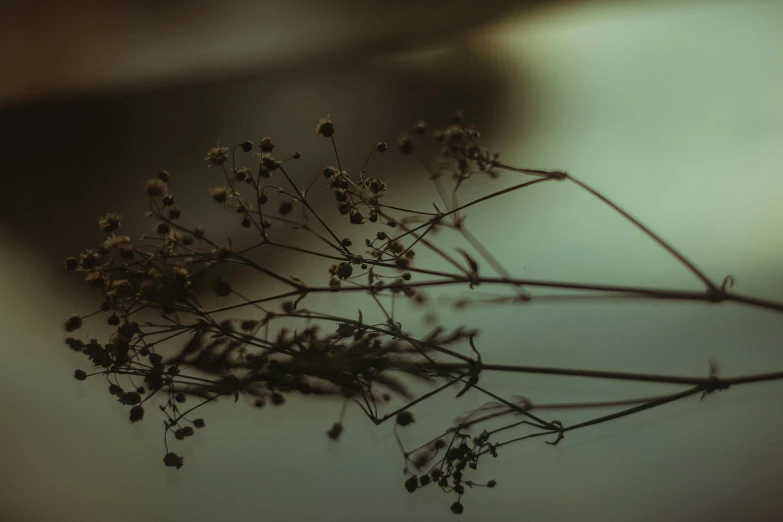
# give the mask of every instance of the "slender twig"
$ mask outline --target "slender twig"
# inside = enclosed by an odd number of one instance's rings
[[[367,155],[357,181],[343,170],[329,118],[321,120],[317,133],[330,139],[338,170],[329,180],[340,212],[362,236],[338,238],[339,228],[312,207],[308,198],[321,172],[302,191],[282,163],[271,158],[272,138],[264,138],[258,175],[237,170],[236,149],[252,150],[252,143],[210,149],[206,161],[221,168],[228,186],[212,192],[223,211],[240,215],[243,227],[261,238],[245,248],[234,250],[229,239],[227,249],[202,231],[177,223],[180,213],[168,191],[169,174],[164,172],[148,183],[149,216],[157,219],[155,234],[131,240],[115,235],[121,217],[108,213],[99,220],[107,241],[66,261],[66,269],[85,273],[90,284],[104,293],[100,307],[86,316],[73,315],[63,324],[68,333],[79,329],[85,319],[107,312],[113,330],[107,344],[68,337],[68,346],[87,355],[98,372],[75,371],[77,380],[102,374],[121,403],[131,406],[130,421],[139,422],[153,398],[163,401],[165,465],[181,468],[184,460],[169,449],[168,433],[182,440],[205,426],[203,419],[185,419],[190,412],[223,396],[255,398],[254,406],[281,406],[290,394],[335,396],[343,400],[338,421],[327,434],[338,439],[348,403],[355,404],[376,426],[395,419],[393,433],[406,461],[425,474],[408,477],[405,486],[410,492],[433,483],[457,498],[451,510],[461,513],[465,488],[494,487],[494,481],[479,483],[464,478],[486,455],[497,456],[497,448],[543,436],[552,445],[560,443],[569,432],[631,416],[696,395],[707,395],[745,385],[783,380],[783,371],[719,377],[716,363],[702,376],[495,363],[485,360],[475,342],[478,330],[463,327],[448,331],[436,324],[426,335],[413,334],[402,312],[406,306],[426,307],[426,289],[470,289],[462,299],[443,298],[459,309],[482,305],[510,305],[583,301],[589,304],[613,299],[666,302],[729,303],[780,313],[783,303],[733,292],[730,275],[718,286],[686,256],[599,191],[565,172],[523,168],[506,164],[477,144],[478,133],[457,115],[450,126],[435,134],[440,157],[435,169],[417,148],[414,154],[429,173],[444,209],[432,202],[435,212],[383,203],[387,184],[365,175],[372,155],[387,148],[382,142]],[[547,181],[568,181],[603,203],[666,251],[704,284],[703,291],[516,277],[506,269],[507,264],[467,229],[465,211]],[[506,398],[486,387],[487,374],[512,374],[647,383],[688,389],[639,398],[634,396],[583,402],[541,403],[518,396]],[[469,392],[489,397],[492,401],[458,418],[440,434],[412,450],[406,450],[399,432],[414,420],[412,410],[460,382],[457,399]],[[247,295],[222,279],[214,282],[213,290],[228,303],[205,309],[195,289],[220,266],[249,268],[275,287],[265,286],[259,295]],[[267,266],[267,245],[310,260],[325,280],[312,285]],[[460,204],[465,182],[483,173],[495,178],[502,170],[535,177]],[[308,297],[328,294],[351,304],[364,294],[375,318],[366,318],[359,303],[356,318],[317,308]],[[281,205],[280,216],[262,212],[268,193],[301,203],[301,221],[284,217],[292,209]],[[570,424],[547,418],[550,412],[612,408],[621,410]],[[451,271],[416,264],[413,247],[424,247],[457,270]],[[456,237],[478,256],[456,247],[464,263],[436,239],[437,231],[457,231]],[[296,242],[288,233],[303,229],[309,239],[329,246],[327,253]],[[241,198],[235,188],[240,181],[252,184],[259,207]],[[262,183],[271,170],[279,170],[291,189]],[[514,291],[514,296],[494,295],[474,289],[478,286]],[[399,228],[394,236],[367,226],[367,222]],[[183,412],[179,409],[189,396],[203,400]],[[408,381],[424,382],[427,391],[412,392]],[[403,153],[412,154],[412,143],[405,137],[399,142]],[[126,393],[119,384],[121,374],[136,389]],[[175,351],[170,346],[187,333],[186,345]],[[366,250],[356,254],[350,247],[362,239]],[[395,397],[404,399],[401,406],[383,408]],[[311,214],[324,230],[311,228],[307,220]],[[485,274],[479,263],[486,263],[495,274]],[[426,144],[423,125],[414,128]]]

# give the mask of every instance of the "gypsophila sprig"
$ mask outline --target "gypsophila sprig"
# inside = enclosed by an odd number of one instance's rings
[[[608,298],[743,305],[783,313],[783,304],[736,293],[731,275],[718,282],[700,270],[680,252],[589,185],[560,170],[531,169],[504,164],[497,153],[479,143],[482,134],[457,111],[448,124],[431,132],[422,120],[397,139],[398,151],[424,167],[438,202],[421,209],[386,204],[387,196],[406,190],[374,174],[374,165],[386,157],[387,143],[373,140],[360,145],[365,162],[353,171],[342,166],[330,117],[318,121],[315,133],[329,139],[327,166],[299,174],[293,171],[300,154],[287,143],[239,141],[233,148],[212,147],[204,159],[220,173],[208,192],[215,212],[229,212],[243,237],[255,234],[258,242],[245,249],[191,221],[169,190],[178,180],[166,170],[146,182],[149,226],[141,236],[116,236],[123,217],[110,211],[97,219],[104,236],[98,245],[62,260],[66,272],[77,273],[99,296],[93,311],[72,315],[61,324],[67,332],[86,331],[64,339],[70,353],[81,352],[96,370],[91,374],[77,368],[72,377],[81,381],[96,375],[109,380],[108,392],[127,409],[131,425],[146,421],[159,410],[164,430],[164,466],[182,469],[185,459],[168,446],[201,434],[207,422],[191,416],[209,403],[244,403],[259,409],[290,407],[290,396],[334,398],[337,416],[325,433],[336,444],[344,432],[345,408],[354,406],[375,425],[391,424],[404,466],[404,488],[411,493],[435,487],[451,497],[450,511],[464,513],[463,496],[498,484],[478,476],[482,461],[503,456],[505,446],[537,437],[554,446],[572,432],[678,401],[746,384],[783,379],[781,372],[723,378],[713,361],[704,376],[661,375],[489,363],[482,357],[480,331],[467,325],[451,330],[439,324],[427,290],[436,287],[468,292],[477,286],[509,290],[509,297],[484,298],[474,293],[453,300],[456,311],[478,306],[534,306],[548,287],[559,290],[558,299],[582,298],[586,292]],[[492,209],[490,202],[557,182],[570,183],[608,206],[674,258],[703,285],[700,290],[655,288],[523,278],[515,275],[470,232],[464,216],[480,207]],[[678,389],[659,396],[564,404],[541,404],[522,396],[504,397],[486,388],[483,377],[489,372],[661,383]],[[406,448],[400,434],[413,436],[420,403],[450,392],[458,400],[469,392],[487,401],[415,448]],[[502,173],[514,183],[461,203],[462,184],[477,173],[494,180]],[[272,251],[287,250],[291,267],[304,258],[321,280],[310,281],[278,271]],[[357,305],[357,315],[340,316],[331,309],[311,308],[307,298],[323,294]],[[260,295],[251,295],[240,284],[247,279],[217,271],[231,266],[263,277]],[[601,407],[611,412],[588,420],[555,420],[548,413]],[[398,311],[405,308],[420,311],[429,329],[421,334]],[[444,248],[437,233],[449,229],[465,245]],[[321,189],[329,200],[329,211],[315,210],[310,194]],[[447,268],[423,265],[415,251],[424,249]],[[101,342],[90,332],[92,318],[112,332]],[[220,302],[211,309],[201,305],[204,293]],[[518,225],[503,231],[512,242]],[[297,237],[310,237],[314,244],[305,246]]]

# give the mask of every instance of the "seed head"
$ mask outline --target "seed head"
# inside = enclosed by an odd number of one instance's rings
[[[141,398],[139,394],[135,392],[127,392],[122,394],[119,400],[122,403],[128,405],[135,405],[141,402]]]
[[[409,137],[405,133],[398,138],[397,144],[399,148],[403,155],[409,155],[413,150],[413,144]]]
[[[414,422],[413,414],[408,411],[403,411],[398,414],[396,420],[398,425],[404,427]]]
[[[80,369],[76,369],[74,373],[74,377],[78,380],[83,381],[87,378],[87,373]]]
[[[121,258],[127,260],[133,259],[134,255],[134,247],[129,243],[124,243],[118,246],[118,252]]]
[[[68,318],[64,325],[65,330],[69,332],[74,331],[78,329],[82,326],[82,318],[78,314],[74,314]]]
[[[107,213],[99,219],[99,224],[101,228],[104,232],[109,233],[116,231],[120,227],[121,215],[114,213]]]
[[[337,267],[335,271],[336,275],[341,279],[345,279],[349,278],[352,274],[353,270],[351,264],[345,262],[341,262]]]
[[[241,330],[242,329],[248,331],[252,330],[258,325],[257,321],[251,320],[245,320],[240,323]]]
[[[227,161],[229,149],[226,147],[215,147],[210,149],[207,155],[204,159],[210,163],[210,166],[215,165],[222,165]]]
[[[168,452],[165,456],[163,460],[164,464],[168,467],[175,467],[179,469],[183,466],[184,462],[184,458],[172,452]]]
[[[217,187],[212,189],[211,194],[213,200],[217,202],[222,204],[227,200],[228,194],[228,188],[224,187]]]
[[[383,182],[379,180],[372,180],[369,184],[370,191],[374,194],[379,194],[385,192],[387,189],[387,185]]]
[[[261,151],[266,153],[270,153],[275,149],[275,144],[271,137],[265,137],[259,142],[259,147]]]
[[[333,136],[334,132],[334,126],[332,121],[328,118],[322,118],[319,123],[316,130],[317,134],[324,137],[328,138]]]
[[[337,334],[342,337],[347,337],[352,335],[355,333],[356,329],[354,326],[346,323],[339,323],[337,330]]]
[[[245,152],[249,152],[251,151],[253,147],[253,143],[250,141],[246,141],[241,144],[241,146],[243,151]]]
[[[268,153],[262,153],[259,158],[262,169],[268,171],[275,171],[279,167],[279,163]],[[265,177],[269,177],[268,173]]]
[[[78,260],[74,257],[70,257],[66,258],[64,264],[67,271],[75,271],[78,266]]]
[[[132,290],[132,284],[127,280],[124,279],[112,281],[111,286],[112,290],[114,290],[118,296],[126,296],[130,294]]]
[[[153,197],[164,197],[167,193],[167,186],[165,182],[158,178],[150,179],[147,183],[146,192],[148,196]]]
[[[363,217],[359,210],[355,209],[356,208],[351,208],[350,211],[350,222],[353,224],[359,224],[363,223]]]
[[[92,272],[88,274],[86,278],[86,282],[91,286],[97,288],[102,288],[105,284],[105,279],[101,273],[96,271],[97,272]]]
[[[130,411],[130,419],[131,423],[137,422],[143,419],[144,414],[144,410],[142,406],[138,405],[132,407]]]
[[[343,425],[339,422],[334,424],[328,432],[327,430],[327,436],[333,440],[337,440],[340,436],[343,430]]]
[[[286,215],[292,212],[294,208],[293,201],[291,200],[286,200],[281,203],[279,207],[278,212],[282,215]]]
[[[84,343],[80,340],[72,337],[69,337],[65,339],[65,341],[68,346],[75,351],[81,351],[84,347]]]
[[[229,283],[224,280],[220,279],[215,282],[214,289],[215,292],[218,296],[223,297],[230,295],[231,291],[231,287]]]
[[[234,175],[238,181],[248,181],[252,183],[252,177],[250,171],[247,167],[241,166],[243,167],[238,167],[234,169]]]

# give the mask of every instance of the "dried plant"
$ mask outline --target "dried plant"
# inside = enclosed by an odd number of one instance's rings
[[[414,407],[449,388],[458,388],[457,398],[468,392],[487,395],[491,401],[455,420],[454,424],[421,446],[407,450],[397,436],[405,462],[407,491],[434,486],[455,497],[450,509],[459,515],[466,488],[495,487],[495,480],[480,483],[470,478],[485,456],[498,457],[504,446],[538,436],[555,446],[570,432],[634,414],[695,395],[705,396],[737,385],[782,379],[783,372],[722,378],[713,363],[705,376],[659,375],[496,364],[483,360],[477,342],[479,330],[463,327],[450,331],[436,324],[426,336],[414,336],[384,303],[390,296],[423,308],[428,306],[424,292],[431,287],[508,287],[514,295],[492,300],[496,304],[529,304],[548,298],[532,291],[547,288],[571,291],[565,298],[631,298],[639,300],[688,301],[716,304],[728,302],[781,312],[783,305],[733,292],[731,276],[717,284],[672,246],[597,191],[568,173],[513,167],[478,145],[479,133],[457,112],[448,126],[431,134],[423,121],[397,140],[400,153],[420,159],[442,200],[443,210],[406,209],[383,203],[388,185],[366,173],[371,158],[388,150],[385,142],[374,145],[357,176],[341,167],[332,120],[325,118],[317,124],[317,133],[330,142],[336,160],[304,187],[287,171],[299,153],[278,160],[272,138],[209,150],[205,159],[226,183],[210,191],[213,201],[261,239],[241,250],[181,221],[182,212],[169,191],[170,175],[165,170],[146,184],[150,217],[156,221],[153,233],[136,239],[118,235],[122,217],[114,212],[101,217],[98,224],[106,235],[102,245],[65,260],[66,270],[81,273],[103,296],[101,307],[89,314],[72,316],[63,324],[68,333],[80,329],[87,317],[104,315],[116,329],[106,344],[67,337],[67,345],[86,355],[97,369],[91,373],[75,370],[77,380],[102,374],[109,383],[109,392],[128,407],[132,424],[145,418],[145,405],[154,397],[163,397],[159,407],[165,417],[165,466],[181,468],[185,459],[169,448],[169,436],[182,440],[207,425],[194,414],[202,406],[221,397],[247,397],[255,406],[282,405],[289,394],[332,396],[360,408],[375,425],[393,421],[394,432],[414,422]],[[608,206],[662,248],[703,283],[703,290],[693,291],[515,278],[467,229],[464,218],[467,209],[544,183],[573,183]],[[503,398],[481,384],[487,371],[659,383],[680,386],[680,392],[657,396],[595,403],[538,404],[523,397]],[[362,315],[344,317],[299,306],[305,297],[323,293],[351,299],[362,293],[386,320],[373,324]],[[267,267],[258,253],[282,248],[323,265],[323,283],[308,282]],[[241,266],[257,272],[274,292],[251,298],[238,291],[229,279],[209,276],[220,265]],[[478,174],[494,178],[502,173],[525,178],[517,184],[461,204],[457,198],[462,183]],[[334,194],[336,217],[356,226],[356,238],[338,237],[323,212],[316,212],[307,196],[318,183]],[[546,409],[608,408],[615,412],[568,425],[545,416]],[[227,304],[210,310],[201,306],[194,282],[206,279]],[[455,231],[475,254],[461,248],[449,253],[432,236],[443,228]],[[429,250],[452,268],[448,272],[417,266],[414,248]],[[299,247],[289,240],[293,229],[309,235],[321,250]],[[337,440],[343,431],[342,412],[326,436]],[[456,299],[456,308],[475,306],[481,298]],[[417,395],[411,390],[412,381],[429,386],[428,392]],[[419,147],[438,151],[432,159],[419,152]],[[303,326],[294,330],[284,325],[299,320]],[[391,408],[389,403],[402,398],[404,406]],[[248,166],[237,161],[237,153],[245,155]],[[496,274],[486,275],[484,264]]]

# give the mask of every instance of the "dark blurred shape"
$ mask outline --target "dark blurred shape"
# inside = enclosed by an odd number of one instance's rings
[[[331,161],[328,151],[312,147],[318,118],[330,113],[338,121],[341,144],[348,156],[358,147],[384,140],[392,142],[419,117],[442,123],[455,108],[465,109],[471,117],[491,121],[508,82],[501,67],[487,58],[475,41],[483,25],[520,10],[520,2],[491,0],[476,4],[460,2],[219,2],[88,2],[11,4],[9,30],[0,34],[4,70],[16,71],[0,82],[0,132],[8,150],[16,151],[6,159],[0,207],[0,226],[13,239],[60,267],[62,259],[96,243],[101,236],[96,217],[110,211],[123,213],[125,234],[145,232],[143,185],[161,169],[171,170],[178,204],[183,196],[210,204],[206,189],[218,182],[201,158],[218,141],[257,139],[270,132],[286,149],[299,150],[306,156],[296,166],[305,173],[311,162]],[[204,209],[184,206],[183,220],[200,219]],[[518,99],[525,96],[515,87]]]
[[[389,2],[339,0],[323,1],[288,0],[284,1],[214,0],[180,1],[92,0],[16,2],[5,2],[3,29],[0,33],[0,64],[5,74],[0,82],[0,106],[79,93],[92,93],[108,89],[145,89],[253,75],[259,72],[323,62],[339,55],[353,54],[353,58],[415,47],[434,40],[458,37],[460,33],[498,19],[511,12],[543,3],[539,1],[485,0],[479,3],[438,0],[408,0]]]

